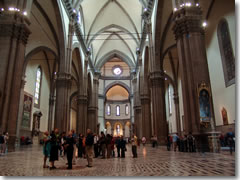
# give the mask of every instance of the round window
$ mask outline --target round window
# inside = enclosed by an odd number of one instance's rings
[[[122,70],[120,66],[117,66],[113,67],[113,74],[116,75],[121,75],[122,74]]]

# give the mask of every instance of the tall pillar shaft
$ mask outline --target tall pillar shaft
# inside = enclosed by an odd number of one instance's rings
[[[22,76],[25,53],[25,49],[27,42],[28,37],[30,33],[28,26],[24,20],[23,16],[19,13],[7,11],[1,13],[0,24],[0,55],[1,59],[0,64],[0,131],[8,131],[9,135],[9,151],[13,151],[15,146],[17,127],[18,114],[21,90],[22,80]]]
[[[63,73],[59,73],[58,76],[56,84],[56,102],[54,128],[58,128],[60,132],[64,131],[66,132],[70,129],[68,121],[69,122],[70,120],[70,110],[69,112],[70,106],[70,100],[69,102],[71,87],[71,74]]]
[[[90,128],[95,134],[97,132],[98,116],[98,95],[99,79],[98,81],[99,75],[97,74],[95,74],[93,81],[92,96],[90,104],[88,108],[88,127],[86,128]]]
[[[180,136],[181,132],[181,129],[180,116],[179,101],[179,97],[177,93],[174,93],[174,98],[173,96],[175,108],[176,123],[177,127],[177,131]]]
[[[158,140],[161,145],[165,144],[165,139],[167,136],[168,132],[167,128],[168,130],[166,119],[165,97],[164,88],[164,81],[163,76],[161,72],[153,72],[150,77],[152,86],[152,101],[153,129],[153,135],[157,135]]]
[[[71,107],[69,99],[70,99],[71,87],[71,69],[72,63],[71,65],[72,59],[72,45],[74,30],[73,21],[74,23],[74,17],[71,17],[69,22],[68,39],[67,52],[66,57],[60,57],[59,71],[57,75],[56,86],[56,98],[55,115],[54,128],[59,128],[60,132],[64,131],[66,132],[71,129],[70,128],[70,107]]]
[[[147,142],[150,142],[151,136],[152,135],[151,128],[151,116],[150,105],[150,101],[149,96],[141,96],[141,104],[142,120],[142,136],[144,136],[147,140]]]
[[[87,124],[87,115],[88,111],[87,106],[87,97],[85,96],[78,96],[77,99],[77,109],[78,107],[77,112],[77,133],[81,133],[86,134]]]
[[[198,134],[200,130],[200,117],[198,101],[198,94],[197,89],[199,84],[204,83],[210,87],[210,83],[208,67],[204,37],[204,30],[202,26],[202,13],[200,7],[186,7],[175,12],[174,16],[175,24],[173,28],[176,37],[180,69],[182,80],[183,103],[184,105],[184,125],[186,133],[191,132],[194,134]]]

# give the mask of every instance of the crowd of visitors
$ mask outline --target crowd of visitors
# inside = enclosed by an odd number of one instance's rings
[[[76,158],[82,158],[87,159],[87,167],[93,167],[93,158],[97,158],[99,157],[103,159],[108,158],[115,157],[115,146],[117,149],[117,157],[125,158],[125,152],[127,151],[126,144],[127,143],[122,136],[114,137],[109,134],[105,135],[102,131],[100,137],[96,134],[92,133],[90,129],[87,129],[87,133],[86,138],[81,132],[78,137],[74,131],[74,130],[69,131],[67,135],[65,132],[60,134],[57,128],[49,134],[47,130],[44,134],[43,141],[44,141],[43,148],[44,159],[43,168],[56,169],[54,162],[58,160],[58,154],[62,157],[67,156],[67,165],[68,165],[67,169],[72,169],[72,165],[76,165]],[[133,134],[131,141],[133,158],[137,158],[137,152],[138,138]],[[46,165],[47,160],[49,157],[50,167]]]
[[[179,153],[180,152],[196,152],[196,144],[195,139],[191,132],[188,135],[180,136],[176,133],[172,135],[169,134],[166,139],[167,150],[170,151],[172,147],[175,152],[176,152],[178,148]]]
[[[3,135],[0,131],[0,156],[3,155],[5,155],[7,152],[8,151],[7,146],[9,137],[8,132],[4,132]]]

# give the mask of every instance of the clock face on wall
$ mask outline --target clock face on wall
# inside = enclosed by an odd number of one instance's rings
[[[122,70],[120,66],[117,66],[113,67],[113,73],[114,75],[118,75],[122,74]]]

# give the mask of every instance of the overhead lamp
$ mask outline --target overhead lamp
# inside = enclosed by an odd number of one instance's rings
[[[202,24],[203,27],[205,28],[207,26],[207,22],[205,20]]]
[[[24,10],[23,15],[27,16],[27,12],[25,11]]]

